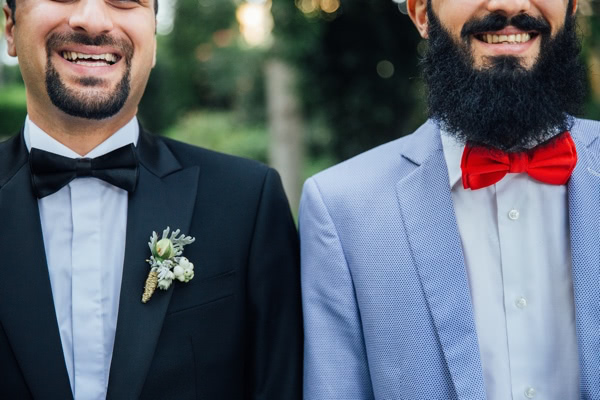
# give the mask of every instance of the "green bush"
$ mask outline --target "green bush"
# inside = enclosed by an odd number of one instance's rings
[[[12,135],[20,130],[24,122],[27,112],[25,89],[24,86],[18,85],[12,85],[0,88],[0,138]]]
[[[188,114],[166,132],[166,136],[185,142],[213,150],[257,160],[267,163],[268,137],[266,127],[259,125],[245,125],[238,122],[234,112],[212,111],[195,111]]]

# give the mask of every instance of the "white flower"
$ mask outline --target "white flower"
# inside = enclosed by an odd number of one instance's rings
[[[170,286],[172,282],[172,280],[168,280],[164,279],[158,281],[158,288],[162,290],[167,290]]]
[[[169,259],[174,256],[175,252],[174,246],[172,241],[167,238],[163,238],[156,243],[155,251],[155,255],[156,255],[162,259],[165,260]]]
[[[168,264],[164,264],[159,266],[157,271],[158,279],[161,280],[167,280],[171,279],[171,281],[174,277],[174,275],[171,271]]]
[[[151,253],[150,259],[146,260],[150,265],[151,270],[146,282],[145,290],[142,298],[142,302],[146,303],[153,294],[156,287],[162,290],[167,290],[171,285],[174,279],[184,282],[189,282],[194,276],[193,265],[186,257],[180,257],[183,252],[185,246],[194,242],[195,238],[181,234],[179,229],[170,232],[170,228],[168,227],[162,232],[162,237],[159,241],[157,232],[153,232],[148,243]]]
[[[180,265],[176,265],[173,270],[173,271],[175,278],[182,282],[186,281],[185,280],[184,274],[185,270]]]
[[[184,282],[189,282],[194,277],[194,273],[193,269],[187,269],[189,270],[185,270],[184,275]]]
[[[180,257],[179,262],[179,266],[180,266],[184,269],[188,269],[190,264],[189,260],[185,257]],[[193,269],[193,266],[192,267]]]

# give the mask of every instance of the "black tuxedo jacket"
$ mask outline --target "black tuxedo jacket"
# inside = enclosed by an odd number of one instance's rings
[[[203,399],[216,400],[239,399],[287,400],[301,398],[302,356],[302,329],[299,278],[299,259],[297,233],[276,171],[255,162],[221,154],[150,135],[141,131],[137,149],[141,167],[137,189],[129,195],[125,258],[115,341],[109,378],[107,399],[165,399],[170,400]],[[27,152],[21,133],[0,145],[0,399],[70,399],[72,395],[63,355],[45,255],[37,201],[32,192]],[[195,265],[195,278],[184,284],[177,281],[167,291],[157,290],[147,305],[140,302],[149,267],[145,261],[149,256],[148,239],[153,231],[160,232],[168,225],[196,238],[196,242],[186,247],[185,254]]]

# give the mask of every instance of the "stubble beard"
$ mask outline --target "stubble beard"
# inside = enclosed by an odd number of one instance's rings
[[[49,38],[46,46],[47,50],[47,61],[45,73],[45,82],[48,95],[53,105],[68,115],[75,117],[94,120],[106,119],[114,116],[122,109],[129,97],[131,84],[131,60],[133,53],[131,45],[122,41],[117,41],[105,35],[92,38],[80,33],[74,33],[69,35],[55,34]],[[125,71],[122,78],[110,93],[105,93],[101,87],[104,82],[101,78],[89,77],[79,79],[79,85],[89,88],[89,90],[80,90],[68,88],[63,81],[51,60],[52,50],[66,43],[89,45],[112,45],[121,49],[125,63]]]
[[[575,17],[571,15],[566,16],[564,27],[551,38],[549,31],[541,34],[540,53],[534,65],[528,69],[522,66],[518,57],[511,56],[487,57],[485,67],[476,69],[470,45],[465,41],[457,43],[442,25],[433,11],[429,6],[429,43],[427,52],[422,62],[424,79],[428,90],[427,100],[430,117],[439,123],[441,128],[461,142],[510,152],[523,150],[544,142],[559,133],[571,129],[573,122],[572,116],[580,112],[586,92],[585,67],[579,58],[580,44],[576,31]]]

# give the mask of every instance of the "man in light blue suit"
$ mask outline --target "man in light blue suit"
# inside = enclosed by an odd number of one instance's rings
[[[600,123],[572,118],[578,113],[585,93],[585,70],[578,59],[579,45],[575,27],[576,0],[407,0],[408,11],[420,34],[430,42],[422,64],[430,117],[415,133],[371,150],[312,177],[305,184],[300,210],[305,341],[304,399],[311,400],[549,399],[553,400],[600,399]]]

